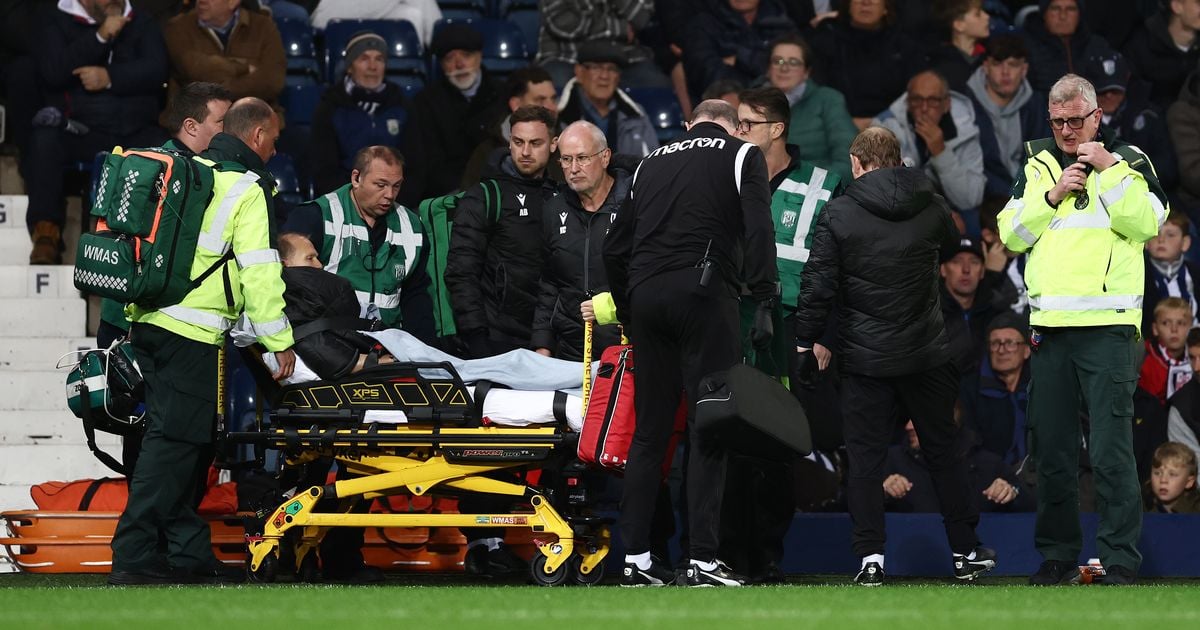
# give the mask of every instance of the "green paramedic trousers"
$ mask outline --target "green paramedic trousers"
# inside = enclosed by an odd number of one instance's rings
[[[1098,556],[1104,566],[1120,565],[1136,573],[1142,558],[1136,547],[1140,534],[1142,518],[1139,486],[1132,444],[1133,396],[1138,375],[1136,329],[1132,326],[1113,326],[1036,329],[1042,336],[1032,355],[1028,418],[1031,459],[1037,470],[1037,511],[1035,546],[1045,559],[1076,563],[1082,550],[1078,482],[1081,435],[1080,410],[1086,411],[1091,423],[1087,443],[1094,472],[1097,510],[1100,517],[1097,539]]]
[[[121,516],[112,541],[113,571],[142,571],[156,566],[160,531],[167,541],[167,559],[173,568],[188,570],[207,568],[217,563],[211,548],[211,535],[207,523],[196,514],[194,507],[197,478],[208,468],[215,429],[218,347],[190,340],[153,325],[133,324],[131,339],[146,386],[147,427],[131,482],[127,507]]]

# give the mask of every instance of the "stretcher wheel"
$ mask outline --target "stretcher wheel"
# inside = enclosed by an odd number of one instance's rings
[[[547,574],[544,570],[547,560],[546,556],[539,550],[533,557],[531,564],[531,572],[534,582],[541,586],[558,586],[563,584],[568,578],[570,562],[565,562],[559,565],[553,573]]]
[[[580,569],[583,562],[582,556],[575,556],[569,561],[571,577],[576,584],[587,586],[592,586],[598,584],[603,580],[604,574],[604,563],[602,562],[593,568],[591,572],[587,574],[582,573]]]
[[[279,563],[277,556],[273,553],[267,555],[260,564],[257,570],[249,572],[250,579],[255,582],[260,583],[272,583],[276,581]],[[249,562],[246,566],[249,567]]]
[[[296,571],[296,576],[299,581],[306,583],[319,583],[322,581],[318,562],[316,549],[311,549],[304,557]]]

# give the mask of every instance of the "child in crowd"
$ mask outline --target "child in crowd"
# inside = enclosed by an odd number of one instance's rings
[[[1180,211],[1172,210],[1155,238],[1146,243],[1146,282],[1143,309],[1143,333],[1148,330],[1153,322],[1156,304],[1161,300],[1170,297],[1181,298],[1189,304],[1194,318],[1198,316],[1195,293],[1196,283],[1200,276],[1200,268],[1195,263],[1185,260],[1184,256],[1190,247],[1190,222],[1186,214]],[[1191,326],[1198,326],[1200,322],[1193,319]]]
[[[1186,300],[1179,297],[1168,297],[1159,301],[1153,310],[1153,321],[1150,327],[1152,334],[1146,342],[1146,354],[1141,367],[1138,387],[1157,398],[1160,404],[1165,405],[1168,398],[1192,378],[1193,372],[1187,358],[1187,335],[1193,324],[1193,306]]]
[[[1169,513],[1200,513],[1200,492],[1196,488],[1197,472],[1197,461],[1196,454],[1186,446],[1175,442],[1168,442],[1159,446],[1154,453],[1151,477],[1144,489],[1144,506],[1146,511]]]

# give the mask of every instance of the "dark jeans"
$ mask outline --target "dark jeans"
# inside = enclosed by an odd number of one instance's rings
[[[29,198],[27,224],[31,233],[35,224],[40,221],[50,221],[61,228],[65,222],[64,189],[64,172],[70,161],[84,161],[90,164],[98,152],[111,150],[118,145],[126,148],[160,146],[166,136],[159,127],[150,127],[128,137],[121,137],[95,129],[84,135],[70,134],[58,128],[34,127],[29,133],[27,154],[22,157],[23,171]],[[91,208],[84,207],[84,216]]]
[[[883,480],[889,445],[894,435],[898,420],[911,419],[917,432],[939,502],[950,547],[954,553],[969,554],[979,543],[975,530],[979,520],[978,511],[971,499],[965,458],[956,448],[959,430],[953,414],[959,383],[957,372],[952,361],[929,370],[895,377],[873,377],[856,374],[843,374],[841,396],[845,438],[849,462],[848,503],[853,526],[852,550],[860,557],[884,553],[885,529]]]
[[[1104,566],[1118,565],[1137,572],[1142,558],[1136,546],[1141,530],[1142,514],[1132,435],[1133,395],[1138,375],[1136,330],[1133,326],[1104,326],[1083,328],[1041,329],[1042,339],[1032,356],[1028,419],[1031,458],[1036,465],[1038,510],[1034,544],[1045,559],[1075,563],[1082,549],[1082,534],[1079,518],[1079,462],[1081,438],[1080,411],[1082,401],[1090,422],[1088,448],[1093,470],[1099,526],[1097,532],[1097,552]]]
[[[631,294],[632,309],[631,339],[635,349],[635,403],[637,423],[629,453],[619,523],[622,539],[630,555],[651,551],[650,531],[662,477],[662,464],[671,435],[681,390],[685,390],[693,409],[702,377],[731,367],[742,359],[738,335],[738,302],[719,279],[705,289],[698,288],[699,270],[689,268],[661,274],[638,285]],[[689,414],[689,459],[684,483],[688,509],[689,558],[698,561],[710,561],[717,557],[722,497],[725,485],[726,456],[719,444],[707,443],[697,432]]]

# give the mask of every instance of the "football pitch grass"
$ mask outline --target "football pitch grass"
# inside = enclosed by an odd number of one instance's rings
[[[292,584],[217,586],[105,587],[104,576],[0,575],[0,628],[220,628],[323,628],[327,630],[406,628],[441,630],[504,628],[575,630],[592,627],[619,630],[630,628],[843,628],[953,630],[1020,628],[1024,630],[1095,628],[1196,628],[1200,622],[1200,580],[1154,580],[1132,587],[1072,586],[1033,589],[1017,578],[984,578],[977,584],[958,584],[949,579],[897,579],[881,588],[851,586],[846,576],[804,576],[786,585],[732,589],[623,589],[615,586],[546,588],[516,584],[478,585],[457,576],[393,576],[379,586],[333,586]]]

